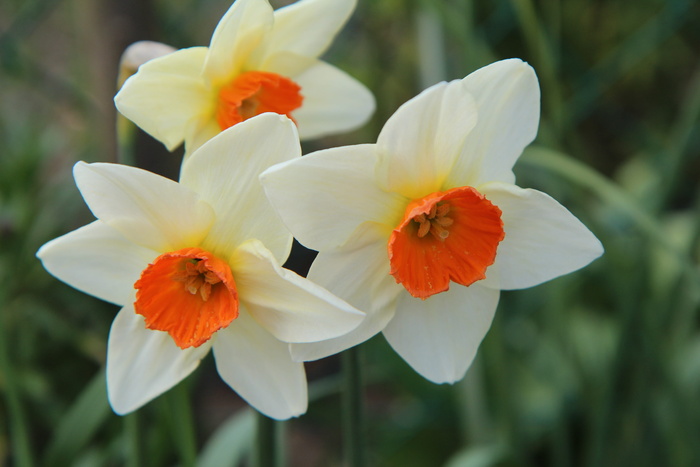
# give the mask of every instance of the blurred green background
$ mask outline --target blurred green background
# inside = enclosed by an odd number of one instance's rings
[[[374,141],[382,124],[401,104],[435,81],[459,78],[497,59],[519,57],[536,67],[542,89],[542,119],[538,138],[515,166],[519,184],[548,192],[575,213],[603,242],[607,253],[587,268],[532,289],[503,293],[496,319],[467,378],[453,386],[431,384],[416,374],[378,337],[364,345],[370,460],[376,466],[556,466],[700,466],[700,337],[698,317],[700,298],[700,3],[692,0],[486,0],[358,0],[358,9],[325,58],[367,84],[378,98],[378,111],[370,123],[358,131],[304,145],[305,152],[333,146]],[[240,465],[251,447],[253,418],[243,402],[219,380],[210,357],[181,385],[131,416],[118,417],[107,406],[104,379],[105,343],[115,307],[74,290],[49,276],[33,256],[40,245],[92,220],[72,181],[71,167],[77,160],[117,162],[114,96],[120,53],[132,42],[148,38],[180,47],[208,44],[211,33],[230,3],[225,0],[5,0],[0,5],[0,464],[11,466],[105,466]],[[308,364],[312,402],[307,414],[284,425],[288,466],[341,466],[341,447],[338,358]],[[147,136],[138,133],[134,158],[139,166],[175,177],[182,153],[171,154]]]

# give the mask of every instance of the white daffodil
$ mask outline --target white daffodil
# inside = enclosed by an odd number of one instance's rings
[[[284,419],[304,413],[307,405],[307,388],[303,365],[291,360],[288,343],[309,342],[335,337],[354,329],[364,315],[315,284],[279,266],[290,253],[292,239],[268,203],[258,180],[259,173],[273,164],[301,157],[295,125],[284,116],[265,114],[226,130],[196,151],[183,166],[180,184],[138,168],[112,164],[75,164],[75,181],[97,221],[45,244],[37,254],[49,272],[75,288],[123,307],[114,321],[109,336],[107,360],[108,399],[116,413],[129,413],[175,385],[195,369],[202,358],[212,349],[220,376],[254,408],[273,418]]]
[[[261,175],[265,191],[290,230],[303,245],[321,251],[307,276],[368,314],[362,324],[347,335],[320,343],[291,345],[293,357],[307,361],[327,356],[359,343],[382,331],[393,348],[418,372],[435,383],[452,382],[462,379],[491,323],[501,290],[531,287],[583,267],[603,253],[602,246],[595,236],[565,208],[543,192],[516,187],[512,167],[524,148],[535,138],[539,119],[539,85],[533,69],[518,59],[496,62],[460,80],[435,85],[402,106],[387,122],[376,143],[323,150],[270,168]]]
[[[318,59],[353,11],[356,0],[303,0],[274,11],[266,0],[237,0],[223,17],[215,30],[209,47],[195,47],[180,50],[141,65],[138,72],[128,79],[115,98],[116,106],[121,113],[172,150],[185,140],[187,155],[219,132],[248,118],[266,112],[273,112],[290,116],[297,124],[301,140],[354,129],[365,122],[374,110],[374,97],[364,86],[342,71]]]

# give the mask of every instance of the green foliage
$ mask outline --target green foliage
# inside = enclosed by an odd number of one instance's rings
[[[354,132],[307,144],[304,151],[374,140],[385,120],[403,103],[435,80],[459,78],[498,58],[520,57],[534,65],[542,86],[543,114],[537,143],[527,150],[516,168],[519,183],[549,192],[585,222],[603,242],[607,254],[586,269],[529,290],[504,293],[493,325],[467,378],[453,387],[432,385],[413,372],[379,336],[365,345],[370,458],[376,466],[544,466],[563,467],[700,465],[700,334],[697,323],[700,300],[700,130],[700,10],[692,0],[589,1],[473,0],[358,0],[358,10],[325,57],[368,85],[378,98],[378,111],[368,126]],[[241,465],[250,451],[254,419],[234,393],[222,385],[209,362],[172,393],[123,418],[112,414],[106,402],[103,372],[106,339],[115,308],[71,289],[47,275],[33,255],[41,244],[91,220],[71,180],[70,167],[78,160],[115,161],[113,96],[118,56],[129,41],[148,38],[180,46],[203,45],[229,2],[221,0],[151,0],[113,10],[118,2],[6,2],[0,5],[0,233],[0,465],[83,466]],[[287,424],[289,465],[340,465],[340,416],[336,357],[309,365],[312,400],[308,414]],[[174,164],[164,153],[161,165]]]

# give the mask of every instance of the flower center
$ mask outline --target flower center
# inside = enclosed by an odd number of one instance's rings
[[[300,93],[301,87],[289,78],[270,72],[251,71],[242,73],[220,89],[217,111],[217,121],[222,131],[242,121],[262,113],[271,112],[285,115],[292,119],[291,112],[300,107],[303,101],[303,97]]]
[[[411,295],[423,299],[449,289],[450,281],[466,286],[485,278],[485,270],[495,261],[497,246],[505,236],[500,210],[475,189],[471,187],[459,187],[443,192],[436,192],[411,202],[406,209],[403,221],[391,234],[388,245],[388,252],[391,268],[390,272],[398,283],[403,285]]]
[[[180,348],[197,347],[210,339],[214,332],[229,325],[238,315],[238,297],[232,274],[228,264],[205,250],[197,248],[187,248],[162,254],[142,272],[141,277],[133,286],[137,289],[135,307],[136,313],[144,315],[147,329],[167,331]]]
[[[429,213],[422,213],[415,216],[412,220],[418,224],[417,236],[422,239],[429,233],[438,239],[444,241],[449,235],[449,231],[447,228],[453,224],[454,220],[446,215],[450,212],[450,204],[439,202],[431,205]]]

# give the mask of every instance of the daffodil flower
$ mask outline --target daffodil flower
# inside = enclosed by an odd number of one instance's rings
[[[356,0],[304,0],[273,11],[267,0],[236,0],[215,29],[209,47],[194,47],[180,50],[141,65],[138,72],[127,80],[115,99],[116,106],[121,113],[172,150],[184,141],[187,155],[224,129],[256,115],[269,111],[285,115],[296,121],[301,139],[309,139],[353,129],[365,122],[374,110],[374,97],[364,86],[342,71],[318,59],[353,11]]]
[[[299,360],[314,360],[355,345],[382,331],[391,346],[419,373],[436,384],[462,379],[492,321],[501,290],[528,288],[583,267],[603,253],[601,244],[593,234],[565,208],[543,192],[516,187],[512,167],[526,146],[535,138],[538,126],[540,93],[534,69],[518,59],[496,62],[460,80],[435,85],[403,105],[386,123],[376,143],[323,150],[270,168],[261,175],[265,192],[299,242],[320,252],[307,276],[368,314],[361,325],[346,335],[320,343],[292,345],[292,355]]]
[[[291,360],[288,343],[309,342],[336,337],[354,328],[364,315],[315,284],[279,266],[289,255],[292,239],[266,200],[257,175],[272,164],[301,157],[295,125],[286,117],[266,113],[219,134],[196,151],[183,166],[180,184],[138,168],[112,164],[75,164],[74,179],[97,221],[45,244],[37,254],[49,272],[71,286],[122,307],[112,325],[108,341],[107,380],[109,401],[117,414],[129,413],[175,385],[193,371],[210,349],[214,352],[217,370],[226,383],[260,412],[280,420],[304,413],[307,405],[307,388],[303,365]]]

